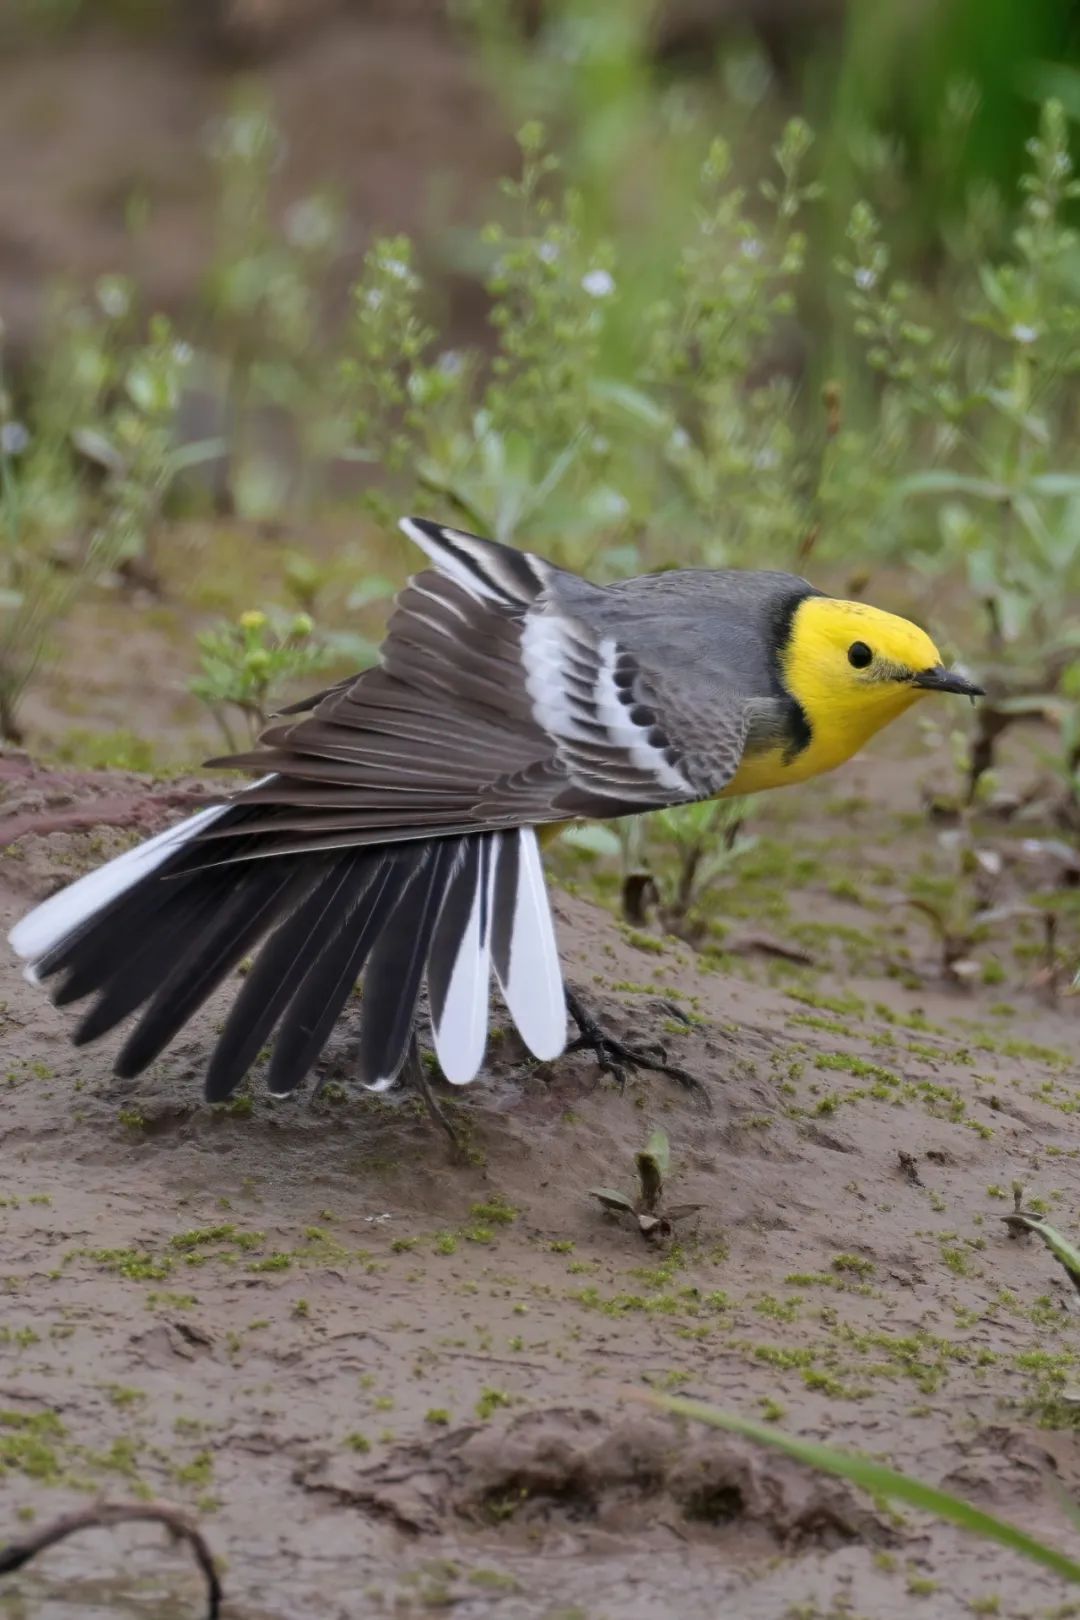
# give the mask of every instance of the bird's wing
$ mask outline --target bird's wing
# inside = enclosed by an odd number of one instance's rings
[[[435,564],[405,587],[391,620],[380,666],[318,695],[268,731],[259,750],[218,763],[257,769],[261,779],[226,804],[206,809],[53,896],[15,927],[11,943],[62,1006],[95,997],[74,1038],[93,1040],[134,1014],[136,1021],[116,1061],[119,1074],[141,1073],[246,954],[258,952],[218,1039],[206,1080],[210,1100],[227,1098],[271,1038],[270,1087],[281,1095],[294,1089],[317,1058],[360,973],[365,973],[360,1059],[362,1079],[378,1090],[392,1082],[405,1060],[422,980],[427,979],[436,1047],[448,1078],[468,1082],[482,1062],[492,973],[516,1025],[537,1057],[552,1058],[565,1046],[567,1012],[534,825],[579,816],[612,816],[715,793],[734,771],[745,730],[738,705],[679,674],[678,643],[650,669],[603,619],[607,593],[528,555],[416,520],[405,526]]]
[[[258,833],[259,853],[296,852],[472,832],[591,816],[609,817],[703,797],[718,791],[736,770],[746,733],[742,710],[733,703],[708,725],[679,690],[676,646],[670,673],[652,674],[614,634],[593,630],[560,590],[561,571],[537,557],[424,521],[406,520],[405,531],[426,550],[434,566],[411,580],[396,601],[379,666],[318,696],[303,715],[272,725],[255,751],[213,763],[263,771],[263,780],[237,798],[252,815],[206,828],[213,841]]]

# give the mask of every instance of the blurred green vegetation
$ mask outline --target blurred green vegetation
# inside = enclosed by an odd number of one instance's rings
[[[329,193],[271,205],[282,136],[258,87],[246,86],[210,132],[218,242],[197,310],[175,328],[141,308],[140,288],[116,276],[58,302],[33,372],[0,392],[0,727],[17,736],[19,698],[79,591],[148,577],[177,517],[226,512],[291,533],[297,555],[280,599],[322,618],[320,565],[302,555],[304,528],[346,510],[363,525],[348,602],[376,602],[390,590],[379,534],[412,507],[539,550],[599,578],[689,564],[839,569],[855,592],[897,567],[960,586],[966,649],[992,691],[960,759],[972,794],[985,786],[999,732],[1025,714],[1051,720],[1066,813],[1080,821],[1080,632],[1065,605],[1080,589],[1080,458],[1077,454],[1080,276],[1069,121],[1080,113],[1076,26],[1065,7],[991,0],[904,7],[873,0],[805,30],[782,69],[749,18],[685,73],[654,50],[656,19],[648,4],[549,3],[530,29],[497,0],[458,0],[456,18],[519,127],[520,168],[492,199],[487,227],[418,246],[398,236],[374,240],[341,319],[328,296],[345,223]],[[340,658],[368,662],[375,647],[329,623],[295,635],[266,603],[234,604],[267,615],[257,635],[232,615],[192,652],[193,688],[218,716],[265,713],[276,683]],[[464,348],[442,331],[437,277],[447,266],[477,276],[490,298],[490,342]],[[212,432],[179,434],[189,398],[201,397]],[[95,14],[88,3],[51,8],[65,27]]]

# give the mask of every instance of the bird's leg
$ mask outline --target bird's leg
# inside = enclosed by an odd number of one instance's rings
[[[579,1037],[568,1045],[567,1051],[587,1050],[594,1054],[602,1072],[612,1075],[621,1090],[625,1085],[627,1068],[640,1069],[663,1074],[677,1081],[689,1090],[702,1090],[701,1083],[683,1068],[665,1062],[641,1048],[628,1046],[607,1033],[574,992],[568,986],[565,991],[567,1010],[579,1029]]]
[[[462,1152],[462,1144],[452,1122],[439,1106],[429,1083],[419,1049],[417,1037],[414,1031],[401,1073],[403,1080],[415,1082],[431,1118],[447,1135],[458,1154]]]

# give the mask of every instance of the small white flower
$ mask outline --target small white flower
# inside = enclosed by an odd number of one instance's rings
[[[441,373],[448,376],[458,376],[464,368],[464,360],[460,351],[450,349],[442,352],[438,357],[435,368]]]
[[[753,458],[753,466],[756,471],[772,471],[779,465],[779,455],[772,447],[766,447],[757,452]]]
[[[741,240],[740,245],[740,250],[743,256],[752,261],[757,261],[763,256],[764,250],[763,243],[755,237],[751,237]]]
[[[560,249],[556,243],[548,241],[543,241],[538,250],[538,254],[543,263],[550,264],[556,263],[560,256]]]
[[[859,267],[855,272],[854,278],[856,286],[863,291],[868,291],[877,285],[877,272],[867,267]]]
[[[192,362],[194,352],[190,343],[183,340],[177,340],[172,347],[172,358],[177,366],[187,366]]]
[[[121,319],[128,313],[131,304],[130,289],[122,278],[114,276],[104,276],[98,282],[95,290],[98,303],[104,314],[111,319]]]
[[[689,434],[681,426],[677,426],[673,431],[669,439],[668,447],[671,452],[676,453],[685,452],[690,446],[691,442]]]
[[[583,290],[593,298],[604,298],[609,296],[615,291],[615,283],[613,278],[607,270],[601,269],[595,269],[588,272],[582,279],[581,285]]]
[[[15,456],[25,451],[30,442],[30,435],[24,424],[18,421],[9,421],[0,426],[0,452],[10,456]]]
[[[382,267],[388,275],[399,280],[408,280],[411,274],[409,267],[404,261],[394,258],[387,258],[382,263]]]
[[[1037,328],[1027,323],[1015,323],[1011,329],[1011,336],[1018,344],[1029,345],[1035,342],[1040,334]]]
[[[380,289],[372,288],[367,291],[365,295],[364,301],[366,305],[370,310],[375,311],[380,308],[384,300],[384,296]]]
[[[285,230],[288,239],[293,246],[310,251],[328,248],[335,234],[335,221],[333,211],[324,198],[308,196],[290,207],[285,218]]]

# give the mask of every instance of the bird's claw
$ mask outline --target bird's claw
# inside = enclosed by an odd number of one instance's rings
[[[701,1091],[701,1082],[683,1068],[665,1061],[662,1048],[658,1047],[659,1057],[644,1048],[629,1045],[608,1034],[572,991],[566,990],[567,1008],[580,1032],[578,1037],[567,1045],[566,1052],[589,1051],[595,1056],[601,1072],[612,1075],[620,1091],[625,1087],[628,1069],[638,1069],[665,1075],[692,1091]]]

